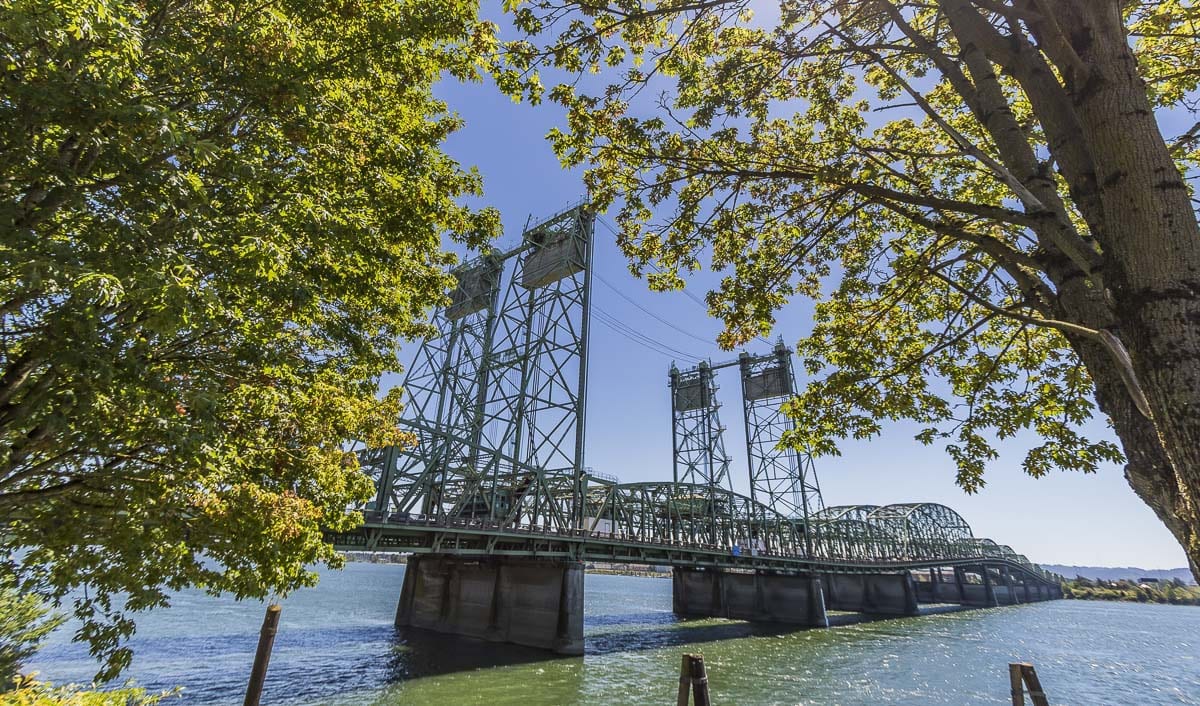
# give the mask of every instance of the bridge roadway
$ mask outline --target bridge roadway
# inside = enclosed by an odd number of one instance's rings
[[[888,514],[888,508],[847,507],[822,510],[811,538],[801,537],[784,551],[774,551],[761,541],[754,547],[698,541],[660,530],[647,536],[588,517],[587,529],[567,530],[551,525],[532,525],[477,518],[440,518],[418,514],[366,512],[366,521],[357,531],[328,536],[338,550],[410,553],[396,618],[397,625],[544,648],[567,654],[583,654],[583,569],[585,562],[605,562],[673,567],[673,610],[681,616],[718,617],[817,627],[828,626],[827,610],[896,617],[920,614],[920,604],[958,604],[971,607],[990,607],[1061,598],[1060,580],[1006,547],[971,537],[951,544],[926,545],[926,552],[910,541],[905,554],[895,543],[874,542],[874,556],[851,557],[836,549],[845,539],[832,532],[845,514]],[[943,506],[903,505],[907,512]]]

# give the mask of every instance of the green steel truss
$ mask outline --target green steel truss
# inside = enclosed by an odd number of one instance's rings
[[[728,515],[728,497],[732,490],[729,472],[730,459],[726,453],[723,438],[724,430],[719,417],[720,405],[716,397],[717,388],[712,367],[706,362],[701,362],[699,366],[682,371],[672,364],[669,375],[672,405],[672,436],[674,481],[688,496],[689,512],[702,512],[708,514],[708,533],[704,537],[709,541],[717,542],[723,536],[722,519]]]
[[[526,230],[523,239],[524,248],[508,284],[493,335],[493,362],[486,380],[485,431],[482,445],[491,451],[477,499],[472,501],[470,516],[486,516],[506,524],[517,523],[567,528],[578,526],[580,501],[563,506],[560,498],[581,498],[584,469],[584,443],[593,215],[584,208],[578,206]]]
[[[782,410],[782,404],[794,394],[795,386],[790,350],[780,342],[770,354],[754,356],[743,352],[739,359],[749,466],[751,498],[785,516],[797,520],[807,529],[809,516],[822,508],[823,502],[811,456],[780,445],[784,435],[792,429],[792,419]],[[805,531],[806,546],[810,546],[811,532]]]
[[[724,429],[719,418],[720,405],[716,397],[717,389],[713,368],[706,362],[702,362],[696,367],[682,371],[672,364],[669,375],[672,402],[674,478],[676,482],[730,488],[729,467],[731,460],[726,453],[723,438]]]
[[[503,260],[494,255],[464,265],[454,272],[459,283],[450,306],[436,313],[432,322],[440,333],[422,343],[403,385],[409,399],[405,410],[408,429],[417,435],[416,447],[383,449],[364,456],[363,465],[376,479],[376,499],[367,509],[384,513],[396,510],[411,511],[417,501],[423,515],[445,516],[445,508],[439,497],[462,486],[470,479],[477,455],[482,409],[480,404],[487,364]]]
[[[403,385],[410,399],[401,423],[418,436],[418,444],[408,448],[392,448],[361,454],[360,463],[377,482],[376,500],[366,509],[370,517],[402,518],[413,515],[444,521],[481,517],[500,524],[571,528],[582,523],[584,425],[593,217],[583,206],[577,206],[526,229],[518,248],[463,265],[454,272],[458,283],[449,306],[434,316],[440,334],[424,341]]]
[[[553,556],[587,559],[784,571],[895,571],[925,567],[1003,564],[1049,581],[1054,578],[1005,545],[974,537],[968,523],[950,508],[933,504],[824,507],[811,458],[780,446],[792,423],[780,407],[795,391],[790,351],[780,343],[771,353],[671,372],[675,482],[617,483],[585,470],[584,453],[593,215],[581,204],[526,229],[519,247],[465,264],[454,272],[458,285],[448,306],[433,317],[439,334],[423,342],[403,384],[409,397],[402,424],[417,435],[416,445],[360,453],[360,465],[377,482],[376,498],[363,509],[366,522],[359,531],[330,537],[341,549]],[[751,484],[749,497],[732,492],[716,398],[715,369],[739,367]]]

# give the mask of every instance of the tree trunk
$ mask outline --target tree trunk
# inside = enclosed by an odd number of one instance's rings
[[[1074,347],[1095,381],[1097,400],[1100,409],[1111,419],[1127,460],[1124,472],[1127,481],[1136,493],[1151,509],[1183,547],[1194,546],[1197,540],[1197,528],[1183,520],[1184,499],[1171,461],[1153,424],[1138,411],[1123,383],[1117,366],[1108,350],[1095,342],[1075,342]],[[1189,566],[1196,579],[1200,583],[1200,565],[1193,552],[1188,552]]]
[[[1115,1],[1061,0],[1053,6],[1073,48],[1091,72],[1068,86],[1095,164],[1104,224],[1104,268],[1121,336],[1132,355],[1134,367],[1153,413],[1153,424],[1130,419],[1129,402],[1118,391],[1101,389],[1110,384],[1103,363],[1089,361],[1103,405],[1115,421],[1130,464],[1126,472],[1135,490],[1153,508],[1182,543],[1198,580],[1200,564],[1200,229],[1184,180],[1163,138]]]

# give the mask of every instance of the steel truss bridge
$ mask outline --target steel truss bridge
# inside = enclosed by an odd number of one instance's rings
[[[756,575],[825,576],[826,603],[831,590],[828,575],[902,575],[917,580],[916,594],[935,600],[945,571],[953,573],[963,603],[971,586],[1004,587],[1010,596],[1029,595],[1028,587],[1056,587],[1059,580],[1007,546],[974,535],[968,523],[950,507],[931,503],[825,506],[810,455],[780,444],[793,425],[781,406],[796,391],[791,352],[781,342],[771,350],[681,370],[672,364],[668,377],[672,402],[673,480],[624,484],[585,465],[585,418],[591,324],[592,250],[595,219],[585,205],[578,205],[525,229],[520,245],[505,252],[491,252],[454,270],[457,286],[447,307],[433,315],[438,334],[423,342],[403,384],[410,399],[402,424],[418,438],[412,447],[360,450],[360,466],[376,480],[376,497],[363,510],[366,522],[357,532],[330,536],[339,549],[402,552],[493,564],[510,560],[593,561],[670,565],[681,571],[739,572]],[[740,386],[750,493],[745,496],[732,490],[732,459],[726,452],[717,391],[719,374],[736,370]],[[420,602],[421,588],[406,581],[398,621],[421,625],[419,618],[402,618],[406,600]],[[440,576],[459,575],[439,563]],[[446,631],[472,633],[456,623]],[[499,570],[491,575],[500,594]]]

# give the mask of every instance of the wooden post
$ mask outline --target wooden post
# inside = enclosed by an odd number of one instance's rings
[[[694,706],[710,706],[709,692],[708,687],[708,680],[702,655],[688,655],[690,663],[690,673],[693,690],[693,694]]]
[[[688,706],[689,702],[689,693],[691,684],[690,669],[690,660],[689,655],[685,654],[682,657],[681,666],[677,696],[677,706]]]
[[[1048,706],[1048,701],[1033,665],[1028,663],[1010,663],[1009,670],[1013,706],[1024,706],[1024,693],[1027,688],[1034,706]]]
[[[689,687],[691,688],[694,706],[710,706],[707,676],[702,654],[684,654],[682,658],[678,691],[677,696],[677,706],[688,706],[689,700]]]
[[[1025,702],[1020,664],[1012,663],[1009,666],[1010,686],[1011,690],[1012,706],[1024,706]]]
[[[1048,701],[1041,685],[1035,669],[1032,664],[1024,663],[1020,665],[1020,667],[1023,679],[1029,691],[1034,706],[1048,706]]]
[[[275,603],[268,605],[260,633],[260,637],[254,662],[244,701],[243,706],[259,706],[261,695],[275,636],[277,632],[281,607]]]

